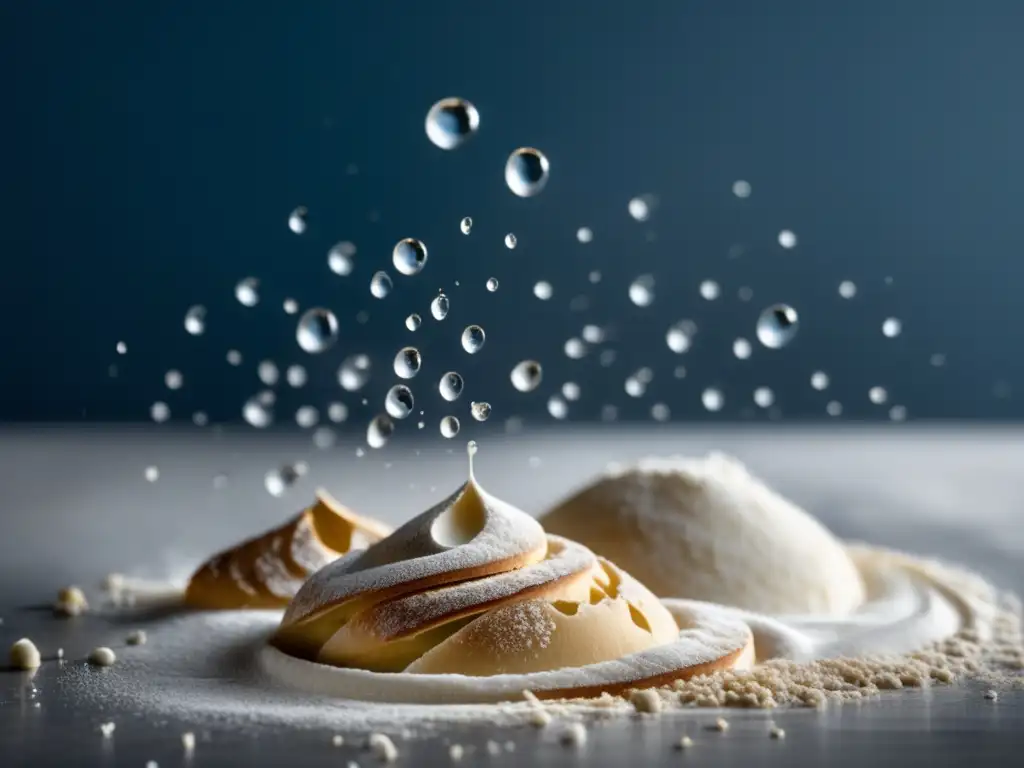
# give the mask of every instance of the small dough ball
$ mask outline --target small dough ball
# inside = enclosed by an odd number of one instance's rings
[[[770,614],[811,613],[842,616],[855,610],[865,599],[863,580],[841,542],[815,519],[752,476],[739,461],[718,453],[703,459],[649,458],[634,465],[610,469],[602,478],[548,512],[540,521],[548,532],[577,541],[626,570],[657,595],[702,600]]]
[[[113,650],[107,647],[97,647],[89,654],[88,659],[89,663],[96,666],[108,667],[113,665],[116,660],[116,656]]]
[[[27,638],[22,638],[17,641],[11,646],[9,654],[10,663],[13,668],[20,670],[34,670],[41,666],[41,658],[39,650],[32,641]]]

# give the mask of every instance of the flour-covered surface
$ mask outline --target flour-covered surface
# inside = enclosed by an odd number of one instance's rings
[[[158,712],[141,705],[142,674],[159,675],[159,632],[150,631],[145,646],[129,647],[126,641],[136,624],[91,614],[58,620],[49,609],[58,589],[71,583],[91,586],[112,570],[145,577],[182,577],[210,552],[275,523],[308,501],[319,484],[356,511],[398,524],[465,479],[464,453],[424,442],[420,457],[397,441],[385,451],[356,460],[353,445],[318,453],[302,439],[284,436],[186,435],[163,431],[100,432],[95,427],[79,433],[67,430],[13,431],[0,434],[0,482],[5,530],[0,542],[0,641],[4,648],[23,635],[36,641],[45,663],[31,681],[22,673],[0,674],[0,756],[4,765],[183,764],[183,732],[196,736],[191,765],[272,765],[301,761],[311,765],[376,764],[364,747],[376,723],[366,720],[334,747],[335,729],[325,716],[332,704],[306,693],[300,697],[309,717],[304,726],[257,723],[242,706],[231,718],[212,718],[189,705],[209,697],[212,681],[200,681]],[[894,426],[880,429],[719,431],[549,432],[478,439],[477,475],[495,495],[535,513],[595,475],[607,463],[654,453],[701,454],[713,448],[735,454],[755,472],[847,539],[863,540],[963,563],[1003,588],[1022,591],[1024,531],[1020,521],[1024,432],[1002,429],[955,432]],[[650,765],[795,764],[947,764],[968,759],[1013,762],[1024,721],[1024,699],[1019,691],[1001,690],[996,701],[985,697],[986,684],[887,693],[867,705],[761,712],[692,709],[655,716],[610,717],[592,722],[580,753],[559,744],[564,716],[544,729],[474,724],[420,724],[407,734],[391,729],[401,765],[450,764],[449,744],[465,746],[464,765],[486,760],[535,765]],[[297,458],[311,461],[311,472],[281,500],[266,495],[262,482],[266,469]],[[114,648],[119,662],[106,670],[85,666],[83,659],[99,644]],[[210,649],[207,633],[195,632],[186,641],[199,658]],[[514,741],[515,753],[490,758],[487,741]],[[160,466],[159,482],[146,483],[143,470],[150,465]],[[685,734],[695,742],[684,756],[673,748]],[[718,716],[728,719],[728,731],[708,730]],[[785,739],[772,739],[770,721],[785,730]],[[53,660],[58,647],[66,652],[63,668]],[[226,488],[213,487],[218,473],[227,476]],[[107,722],[117,726],[107,738],[99,727]]]

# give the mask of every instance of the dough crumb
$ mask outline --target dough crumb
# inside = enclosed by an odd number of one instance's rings
[[[344,735],[337,734],[332,737],[332,742],[333,746],[338,747],[343,746],[345,742]]]
[[[111,737],[114,732],[115,728],[115,723],[111,722],[102,723],[99,727],[100,731],[105,738]]]
[[[368,744],[370,749],[378,758],[384,762],[394,762],[398,757],[398,751],[392,740],[386,735],[382,733],[374,733],[370,735]]]
[[[992,701],[998,701],[998,692],[994,690],[987,690],[984,694],[984,699]]]
[[[560,738],[561,743],[566,746],[570,746],[576,748],[581,748],[586,744],[587,738],[587,732],[585,726],[579,722],[573,722],[566,726],[562,732]]]
[[[195,736],[193,732],[184,732],[181,737],[183,749],[188,753],[194,752],[196,741]]]
[[[502,754],[502,746],[497,742],[493,740],[488,740],[486,744],[486,748],[489,755],[496,756]]]
[[[20,670],[34,670],[41,666],[41,657],[38,649],[30,639],[26,638],[22,638],[15,642],[10,648],[9,657],[11,666]]]
[[[453,762],[457,762],[461,761],[465,753],[464,747],[460,744],[452,744],[449,748],[449,757]]]
[[[65,588],[59,591],[57,600],[54,606],[54,611],[58,616],[71,617],[78,616],[87,611],[89,607],[87,600],[83,592],[79,587],[73,585]]]
[[[158,763],[154,760],[149,760],[151,761],[147,761],[145,768],[159,768]]]
[[[785,738],[785,730],[779,727],[773,722],[770,725],[769,735],[771,739],[777,740],[781,740]]]
[[[711,729],[719,732],[724,732],[728,731],[729,727],[728,721],[723,718],[717,718]]]
[[[682,750],[688,749],[692,747],[694,743],[691,737],[685,735],[681,737],[676,746],[677,749]]]
[[[145,645],[149,637],[144,630],[135,630],[127,635],[126,640],[127,645],[132,646]]]
[[[64,649],[62,648],[57,648],[56,652],[56,656],[57,660],[62,661],[64,658]]]
[[[528,717],[530,724],[538,728],[543,728],[549,725],[552,720],[552,716],[544,708],[532,709]]]
[[[88,659],[89,663],[95,666],[108,667],[113,665],[116,660],[116,655],[109,647],[97,647],[89,654]]]
[[[630,695],[630,701],[638,713],[647,713],[652,714],[659,713],[662,709],[662,700],[658,692],[653,689],[641,689],[633,691]]]
[[[514,752],[516,748],[516,745],[514,741],[509,740],[505,742],[504,747],[506,752]]]

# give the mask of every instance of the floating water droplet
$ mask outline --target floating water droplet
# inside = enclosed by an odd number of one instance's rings
[[[308,466],[300,462],[295,464],[286,464],[277,469],[271,470],[265,475],[265,487],[269,494],[275,497],[280,497],[302,477],[307,473]]]
[[[593,241],[593,233],[591,229],[587,227],[580,227],[577,231],[576,235],[578,242],[585,244]]]
[[[335,431],[328,427],[318,427],[313,433],[312,440],[315,447],[320,450],[326,450],[334,446],[337,440],[337,435]]]
[[[752,187],[750,183],[744,180],[736,180],[732,186],[732,193],[738,198],[744,199],[749,197],[752,191]]]
[[[668,421],[670,417],[670,409],[665,403],[655,403],[651,408],[651,416],[655,421],[662,422]]]
[[[487,420],[490,416],[492,409],[490,404],[486,402],[471,402],[471,416],[477,421],[482,422]]]
[[[183,384],[183,376],[179,370],[171,369],[165,373],[164,381],[168,389],[175,390],[180,389]]]
[[[517,239],[516,235],[512,233],[507,233],[504,239],[505,246],[509,249],[515,249],[517,245]]]
[[[874,404],[884,404],[888,399],[888,394],[885,388],[880,386],[876,386],[869,389],[869,400]]]
[[[838,292],[841,297],[845,299],[851,299],[857,294],[857,287],[852,281],[844,280],[839,285]]]
[[[230,365],[234,366],[238,366],[241,364],[243,359],[241,354],[238,350],[230,349],[226,354],[226,360]]]
[[[120,355],[126,354],[127,350],[127,346],[125,342],[119,341],[116,345],[116,352]]]
[[[473,219],[470,217],[464,217],[460,223],[460,228],[461,232],[465,235],[469,235],[471,232],[473,224]]]
[[[934,367],[941,367],[945,365],[946,361],[946,355],[942,353],[935,353],[930,356],[930,364]]]
[[[308,209],[304,206],[298,206],[289,214],[288,223],[289,228],[293,233],[301,235],[307,230],[308,222]]]
[[[676,366],[673,371],[674,378],[678,379],[682,379],[686,377],[687,373],[685,366]]]
[[[753,295],[753,290],[749,287],[743,286],[738,289],[737,295],[740,301],[744,302],[748,302],[752,299]]]
[[[302,388],[306,383],[308,378],[305,368],[300,365],[291,365],[286,370],[286,380],[289,385],[294,388]]]
[[[905,421],[907,416],[907,409],[901,405],[893,405],[889,411],[889,417],[892,421],[899,422]]]
[[[666,343],[670,350],[675,353],[680,354],[687,352],[690,348],[692,343],[692,338],[690,334],[688,325],[683,322],[677,322],[670,327],[666,334]]]
[[[608,404],[601,407],[601,420],[605,422],[612,422],[616,420],[618,416],[618,410],[616,406]]]
[[[471,102],[457,97],[447,97],[436,102],[428,111],[425,121],[425,131],[430,141],[436,146],[445,150],[451,150],[459,147],[475,134],[479,127],[480,119],[479,112]]]
[[[635,375],[643,384],[650,384],[654,377],[654,373],[652,369],[648,367],[642,367],[636,371]]]
[[[422,322],[420,315],[416,313],[412,313],[406,318],[405,323],[406,328],[410,331],[417,331]]]
[[[534,285],[533,292],[537,299],[548,301],[553,295],[553,289],[551,284],[546,281],[539,281]]]
[[[486,284],[486,288],[489,292],[493,292],[497,291],[499,286],[499,282],[496,278],[492,277],[487,280]]]
[[[397,419],[404,419],[412,413],[414,406],[414,397],[412,392],[408,386],[398,384],[392,387],[388,392],[385,398],[385,409],[390,416]]]
[[[699,287],[699,292],[704,299],[709,301],[717,299],[720,294],[720,288],[717,282],[710,280],[704,280]]]
[[[655,281],[652,275],[646,274],[638,277],[633,281],[629,287],[629,298],[636,306],[643,307],[649,306],[654,300],[654,291]]]
[[[195,336],[202,335],[205,330],[205,322],[207,311],[205,307],[201,305],[194,305],[187,310],[184,319],[184,327],[189,334]]]
[[[260,362],[257,368],[257,375],[261,382],[267,386],[275,386],[279,379],[279,369],[273,361],[265,360]]]
[[[159,423],[165,422],[169,419],[171,414],[169,406],[166,403],[159,401],[153,403],[150,409],[150,415],[153,421]]]
[[[430,310],[432,315],[437,321],[444,320],[448,313],[449,309],[449,299],[442,291],[431,301]]]
[[[562,420],[566,418],[568,414],[568,405],[560,396],[552,395],[547,402],[547,408],[550,415],[555,419]]]
[[[442,397],[447,401],[451,402],[457,400],[463,391],[464,385],[463,378],[457,372],[449,371],[442,376],[439,383],[439,391]]]
[[[286,314],[293,315],[297,313],[299,309],[298,301],[290,298],[286,298],[283,302],[283,309]]]
[[[338,323],[336,317],[330,310],[322,308],[314,308],[305,312],[299,319],[296,329],[296,338],[300,348],[309,353],[314,354],[322,353],[334,344],[338,336]]]
[[[272,404],[267,402],[260,395],[256,395],[246,401],[243,406],[242,413],[244,419],[247,423],[256,428],[266,428],[272,423],[274,418]]]
[[[344,403],[338,402],[334,402],[329,404],[327,413],[329,420],[335,423],[340,423],[346,421],[348,416],[348,408]]]
[[[392,259],[394,266],[398,272],[404,275],[414,275],[423,270],[428,258],[428,251],[424,243],[414,238],[405,238],[397,243],[393,248]]]
[[[259,280],[252,277],[247,277],[236,284],[235,291],[235,296],[238,302],[247,307],[252,307],[259,303]]]
[[[758,340],[766,347],[773,349],[781,348],[790,342],[798,331],[799,319],[796,310],[785,304],[776,304],[764,310],[757,321],[756,332]]]
[[[639,398],[643,396],[646,392],[646,384],[635,374],[628,376],[624,383],[624,390],[630,397]]]
[[[148,482],[152,483],[156,482],[159,478],[160,473],[158,467],[154,466],[148,466],[145,470],[144,474],[145,478]]]
[[[456,437],[460,430],[460,423],[457,417],[449,415],[442,418],[440,424],[440,431],[443,437],[450,439]]]
[[[630,216],[635,220],[639,222],[644,222],[649,219],[652,211],[653,196],[648,195],[633,197],[628,204],[628,211]]]
[[[889,338],[894,338],[900,335],[902,328],[902,322],[897,318],[891,317],[886,319],[885,319],[882,325],[882,331],[883,335]]]
[[[370,377],[371,365],[370,358],[364,354],[357,354],[345,358],[339,368],[337,375],[340,386],[347,391],[354,392],[360,390],[366,383]]]
[[[613,349],[606,349],[601,351],[599,358],[599,362],[602,367],[610,367],[615,361],[617,357],[617,352]]]
[[[599,344],[603,342],[605,338],[605,332],[598,325],[588,324],[582,328],[581,335],[583,340],[589,344]]]
[[[388,296],[393,286],[392,280],[386,271],[381,270],[377,272],[372,276],[370,284],[370,292],[375,298],[382,299]]]
[[[579,399],[581,391],[579,385],[574,382],[565,382],[562,386],[561,390],[562,394],[566,401],[573,402],[577,401]]]
[[[302,428],[313,428],[319,421],[319,412],[314,406],[301,406],[296,410],[295,418],[297,425]]]
[[[340,276],[347,276],[353,271],[354,265],[353,258],[357,251],[356,246],[349,241],[341,241],[332,246],[328,253],[328,266],[331,271]]]
[[[778,235],[778,242],[783,248],[788,249],[794,248],[797,244],[797,237],[795,233],[790,230],[781,230]]]
[[[837,417],[841,415],[843,411],[843,407],[841,403],[833,400],[826,405],[826,413],[832,417]]]
[[[192,420],[195,425],[200,427],[208,425],[208,416],[205,412],[201,411],[196,411],[193,415]]]
[[[516,150],[509,156],[505,168],[505,176],[506,184],[513,193],[520,197],[529,197],[539,194],[545,187],[549,178],[549,162],[546,156],[538,150],[533,148],[524,147]]]
[[[602,275],[600,271],[595,270],[588,273],[588,281],[592,284],[596,284],[600,282],[602,278]]]
[[[738,338],[734,340],[732,349],[736,358],[743,360],[748,359],[752,353],[752,345],[746,338]]]
[[[724,405],[724,395],[717,388],[707,388],[702,392],[701,399],[703,405],[705,409],[711,412],[716,412],[721,410]]]
[[[380,414],[373,418],[370,422],[367,429],[367,444],[372,448],[377,449],[381,448],[388,442],[394,431],[394,424],[390,417],[384,414]]]
[[[770,408],[774,403],[774,394],[770,388],[766,387],[759,387],[754,390],[753,397],[755,404],[762,408]]]
[[[535,390],[542,380],[543,374],[542,366],[538,362],[531,360],[524,360],[517,364],[511,371],[510,378],[514,388],[521,392],[529,392]]]
[[[564,354],[571,359],[581,359],[586,355],[587,349],[586,344],[579,338],[574,337],[567,340],[564,345]]]
[[[826,389],[829,385],[829,377],[824,371],[816,371],[812,373],[810,380],[811,385],[815,390],[822,391]]]
[[[403,379],[412,379],[417,375],[421,367],[422,359],[419,350],[414,347],[403,347],[396,355],[393,362],[393,369],[396,375]]]
[[[485,344],[486,336],[484,330],[478,325],[469,325],[464,329],[461,339],[462,346],[465,351],[470,354],[474,354],[480,351]]]

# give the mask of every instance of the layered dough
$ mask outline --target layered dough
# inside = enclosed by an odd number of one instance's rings
[[[285,608],[308,577],[349,551],[362,549],[387,537],[391,530],[380,522],[356,515],[320,490],[314,504],[280,526],[215,555],[200,566],[190,579],[185,592],[185,604],[199,609]]]

